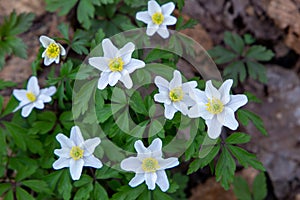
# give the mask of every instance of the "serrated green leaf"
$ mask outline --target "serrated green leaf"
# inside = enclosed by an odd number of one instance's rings
[[[154,189],[153,196],[153,200],[163,200],[161,199],[166,200],[173,200],[173,198],[166,193],[162,192],[160,189],[156,189],[155,191]]]
[[[159,49],[153,49],[153,50],[149,52],[144,60],[145,63],[150,63],[154,61],[156,61],[162,59],[170,59],[174,57],[174,54],[168,51],[163,50]]]
[[[91,20],[94,16],[95,9],[93,4],[92,1],[88,0],[80,0],[77,9],[77,18],[78,20],[85,29],[89,29],[91,25]]]
[[[115,193],[112,197],[111,200],[136,200],[142,193],[146,188],[144,184],[141,185],[134,188],[132,188],[126,185],[118,189],[119,192]]]
[[[251,140],[251,136],[247,134],[239,132],[236,132],[232,134],[227,138],[226,137],[225,143],[230,144],[240,144],[247,143]]]
[[[243,109],[239,109],[237,112],[237,115],[240,122],[245,126],[247,126],[249,123],[250,120],[254,125],[262,134],[266,136],[268,135],[267,131],[264,126],[262,119],[259,116],[248,110]]]
[[[65,39],[69,40],[69,24],[64,23],[60,23],[58,26],[58,29],[61,33]]]
[[[226,32],[225,32],[224,36],[224,40],[225,44],[226,44],[230,47],[237,53],[241,55],[243,52],[245,44],[244,43],[243,39],[238,35],[234,33]]]
[[[63,196],[64,200],[69,200],[71,197],[72,185],[70,179],[69,169],[65,169],[61,175],[58,185],[58,192]]]
[[[85,185],[93,182],[93,180],[90,176],[86,175],[82,175],[80,178],[80,180],[75,181],[74,184],[75,187],[81,187]]]
[[[265,171],[265,169],[262,164],[256,157],[256,155],[252,154],[245,150],[241,148],[236,146],[229,145],[227,146],[230,151],[238,161],[240,164],[247,168],[249,165],[258,170]]]
[[[34,191],[39,193],[44,192],[49,193],[47,194],[51,193],[51,190],[49,190],[49,186],[48,185],[45,181],[39,180],[26,180],[21,182],[22,184],[28,187]]]
[[[274,55],[274,54],[270,49],[269,51],[266,47],[259,45],[253,45],[255,46],[251,46],[246,53],[246,57],[252,59],[259,61],[268,61],[272,59]]]
[[[245,91],[245,95],[247,96],[249,102],[262,103],[261,99],[260,99],[252,93],[247,91],[246,93]]]
[[[8,88],[15,87],[17,84],[14,82],[10,81],[6,81],[2,79],[0,79],[0,90],[2,90]]]
[[[223,75],[227,78],[232,78],[234,81],[234,83],[236,86],[239,79],[242,83],[245,79],[246,77],[246,69],[245,64],[241,61],[236,61],[227,66],[226,67],[223,72]]]
[[[253,44],[256,40],[255,39],[251,34],[245,34],[243,38],[244,38],[245,43],[249,45]]]
[[[253,199],[256,200],[264,200],[266,198],[267,194],[267,188],[266,177],[264,173],[262,172],[255,177],[252,187]]]
[[[90,183],[86,185],[83,187],[82,187],[75,193],[74,200],[89,200],[90,198],[90,193],[91,193],[93,189],[93,185],[91,181]]]
[[[247,181],[241,177],[237,176],[239,177],[235,177],[233,184],[234,188],[233,189],[235,196],[240,200],[252,200],[251,194],[249,188]]]
[[[139,92],[135,91],[131,97],[130,98],[129,104],[133,110],[137,113],[142,114],[147,116],[148,114],[148,112],[146,108],[143,100],[142,97]]]
[[[234,160],[233,158],[227,149],[228,148],[223,148],[219,159],[217,163],[215,171],[216,179],[219,183],[219,180],[224,189],[227,190],[229,189],[231,183],[233,182],[235,169],[236,169],[236,165]]]
[[[56,0],[46,0],[46,10],[51,12],[58,11],[60,12],[58,12],[60,16],[65,15],[74,7],[78,0],[70,0],[66,1]]]
[[[247,65],[249,76],[254,79],[258,79],[259,81],[263,83],[267,83],[267,74],[265,66],[259,63],[250,61],[247,61],[246,63]]]
[[[3,196],[3,193],[7,192],[12,186],[10,183],[1,183],[0,186],[0,196]]]
[[[95,182],[94,189],[92,195],[92,200],[106,200],[110,199],[108,197],[108,195],[106,191],[99,183]]]
[[[15,144],[21,149],[25,151],[26,151],[27,148],[25,140],[26,135],[27,131],[27,130],[15,124],[6,122],[3,122],[9,133],[12,137]]]
[[[104,165],[102,168],[96,171],[96,175],[95,175],[97,179],[103,179],[116,178],[120,177],[120,173],[119,171],[112,168],[108,167]]]
[[[220,46],[216,46],[216,47],[208,51],[209,55],[212,57],[216,64],[224,64],[229,62],[238,57],[239,56],[235,53],[225,48]]]
[[[19,187],[17,187],[16,190],[16,196],[18,200],[35,200],[35,198],[31,196],[28,192],[23,189]]]

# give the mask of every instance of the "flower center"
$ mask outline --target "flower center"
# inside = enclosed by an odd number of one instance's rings
[[[157,12],[153,14],[152,17],[152,22],[155,24],[159,25],[163,23],[164,19],[164,17],[162,13],[161,12]]]
[[[145,158],[144,160],[143,158],[142,165],[142,169],[146,172],[154,172],[161,167],[158,164],[158,160],[157,160],[153,158]]]
[[[109,66],[110,70],[114,72],[117,71],[121,71],[123,70],[124,60],[123,62],[122,58],[118,57],[120,58],[114,58],[109,61]]]
[[[210,112],[212,114],[218,114],[222,112],[224,108],[224,104],[218,99],[214,98],[210,99],[209,99],[207,104],[205,105],[207,106],[206,110]]]
[[[27,99],[31,102],[34,102],[36,100],[36,96],[31,92],[27,92],[26,95]]]
[[[75,160],[81,159],[83,156],[84,150],[77,146],[73,146],[70,152],[70,156]]]
[[[60,49],[58,45],[54,43],[52,43],[47,47],[46,52],[47,57],[52,59],[58,57],[60,53]]]
[[[179,87],[172,89],[169,93],[169,97],[173,102],[177,102],[182,100],[184,95],[183,91],[181,87]]]

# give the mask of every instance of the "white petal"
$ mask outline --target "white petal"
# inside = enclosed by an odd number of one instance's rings
[[[138,12],[136,15],[136,19],[143,22],[147,24],[153,21],[152,20],[152,19],[148,12],[149,11],[140,11],[142,12]]]
[[[45,95],[50,96],[54,95],[56,92],[56,87],[54,86],[50,86],[52,87],[42,89],[41,88],[40,93]]]
[[[157,138],[155,139],[154,139],[148,148],[151,152],[155,152],[159,151],[161,152],[162,147],[162,143],[161,139]]]
[[[156,173],[145,173],[145,179],[146,185],[147,185],[149,190],[153,190],[155,189],[155,185],[157,178],[157,177]]]
[[[169,82],[165,79],[159,76],[156,76],[154,80],[154,82],[158,88],[159,90],[159,92],[164,92],[162,91],[169,92]]]
[[[163,15],[166,16],[170,15],[174,10],[175,8],[175,4],[172,2],[168,2],[170,3],[167,3],[161,6],[162,12]]]
[[[139,185],[144,182],[145,178],[145,177],[144,173],[137,173],[131,180],[129,183],[129,184],[131,187],[135,187]]]
[[[30,103],[29,100],[24,100],[26,101],[21,101],[19,105],[12,111],[15,112],[20,109],[26,105]]]
[[[102,90],[107,86],[109,81],[108,81],[110,73],[108,72],[102,72],[98,81],[98,89]]]
[[[58,64],[60,60],[60,57],[58,55],[55,59],[55,63]]]
[[[84,166],[86,166],[96,168],[98,169],[102,167],[103,165],[101,161],[99,159],[92,155],[91,155],[87,157],[84,157]]]
[[[172,168],[178,165],[179,165],[179,163],[178,158],[172,157],[170,158],[164,159],[160,158],[162,159],[158,159],[159,165],[161,170],[162,169],[167,169]]]
[[[102,42],[102,46],[104,54],[104,57],[109,58],[115,58],[116,54],[117,56],[118,50],[113,44],[110,40],[111,39],[104,39]]]
[[[173,74],[173,78],[170,82],[170,89],[171,89],[175,88],[180,87],[182,86],[182,82],[181,73],[177,70],[175,70]]]
[[[215,139],[220,136],[222,128],[222,124],[218,121],[216,116],[215,115],[212,119],[208,120],[205,121],[208,128],[207,132],[209,137],[212,139]]]
[[[71,129],[70,138],[74,143],[77,146],[79,146],[84,143],[84,141],[80,128],[77,126],[73,126]]]
[[[146,148],[141,140],[139,140],[134,143],[134,147],[138,154],[150,153],[148,152],[150,151]]]
[[[54,43],[56,42],[52,39],[46,36],[42,35],[39,39],[43,47],[46,48],[52,43]]]
[[[231,108],[234,112],[239,108],[244,105],[248,102],[247,96],[245,95],[239,94],[241,95],[230,95],[230,100],[226,106],[227,107]]]
[[[220,92],[212,85],[212,81],[210,80],[206,82],[205,95],[206,93],[207,98],[211,99],[213,98],[220,99]]]
[[[57,141],[60,143],[60,144],[62,148],[67,148],[71,149],[74,145],[73,141],[66,136],[60,133],[56,136]]]
[[[132,55],[132,54],[135,49],[135,45],[131,42],[128,43],[123,47],[119,50],[119,54],[122,59],[124,63],[124,65],[126,65],[130,62]]]
[[[17,100],[21,101],[26,100],[28,100],[26,96],[27,91],[23,89],[14,89],[13,92],[13,94]]]
[[[109,58],[103,57],[91,57],[93,58],[89,58],[88,61],[90,65],[99,70],[105,72],[109,72],[112,70],[110,70],[108,65],[109,61]]]
[[[70,161],[70,159],[61,157],[59,159],[54,162],[52,166],[53,166],[53,168],[57,170],[57,169],[61,169],[67,167],[69,167]]]
[[[172,16],[166,16],[164,19],[163,23],[161,24],[167,26],[168,25],[172,25],[176,24],[177,20],[177,18]]]
[[[37,108],[38,109],[44,109],[44,104],[42,100],[38,100],[34,102],[33,101],[33,106]]]
[[[141,166],[142,162],[136,157],[128,157],[130,158],[125,158],[127,159],[122,160],[120,165],[121,169],[125,170],[126,171],[140,172],[142,171],[137,171]]]
[[[66,55],[66,51],[64,47],[59,43],[55,43],[60,47],[60,54],[61,56],[65,56]]]
[[[169,35],[170,35],[168,30],[166,26],[167,25],[160,25],[157,31],[157,32],[161,37],[165,39],[169,37]]]
[[[155,1],[154,0],[150,0],[149,2],[148,0],[148,12],[151,17],[154,13],[158,12],[162,12],[160,5]]]
[[[208,120],[213,118],[214,115],[207,111],[206,108],[205,104],[201,103],[200,103],[198,104],[197,104],[191,107],[188,113],[188,116],[191,118],[196,118],[200,117],[204,119],[204,120]]]
[[[196,89],[191,90],[189,94],[190,94],[190,97],[196,101],[197,103],[201,103],[199,102],[206,104],[208,101],[207,97],[205,93],[205,92],[202,91],[196,88]]]
[[[100,138],[96,137],[97,138],[87,139],[88,140],[84,141],[83,145],[84,151],[84,156],[88,156],[92,154],[93,154],[93,153],[95,149],[100,143],[101,142]]]
[[[133,59],[133,57],[128,64],[124,66],[124,70],[125,69],[130,73],[134,72],[135,70],[141,68],[145,67],[145,63],[142,61],[137,59]]]
[[[223,83],[219,89],[220,95],[221,93],[221,97],[220,101],[221,100],[223,104],[227,104],[230,100],[230,90],[233,83],[233,80],[231,79],[226,80],[224,83]]]
[[[191,91],[197,87],[197,82],[195,81],[192,81],[184,83],[182,85],[182,90],[186,92],[187,92]]]
[[[54,150],[54,154],[60,157],[65,158],[70,158],[70,149],[68,148],[63,148],[61,149],[56,149]]]
[[[184,103],[189,107],[195,105],[196,103],[190,96],[185,94],[182,100],[183,104]]]
[[[83,159],[80,159],[75,161],[74,159],[70,159],[70,173],[73,180],[79,180],[81,175],[84,163]]]
[[[167,92],[161,92],[159,93],[154,95],[154,99],[155,101],[160,103],[164,103],[168,105],[172,104],[171,103],[171,100],[170,100]]]
[[[40,89],[38,83],[38,79],[34,76],[32,76],[29,80],[27,86],[27,90],[31,92],[35,95],[38,96],[40,92]]]
[[[51,101],[53,99],[51,97],[47,95],[41,94],[40,96],[39,94],[38,100],[43,101],[41,102],[47,103]]]
[[[188,109],[186,105],[186,104],[181,101],[177,102],[173,102],[173,105],[175,109],[179,111],[184,115],[186,115],[188,111]]]
[[[55,59],[51,59],[46,56],[45,55],[44,61],[44,65],[47,66],[48,66],[55,61]]]
[[[152,22],[147,25],[146,34],[149,36],[155,35],[153,34],[158,30],[159,26],[160,25],[154,24]]]
[[[24,117],[28,117],[34,107],[35,106],[31,103],[26,105],[22,108],[21,116],[22,115]]]
[[[235,118],[234,111],[232,109],[225,107],[223,112],[219,114],[217,115],[219,116],[217,116],[220,123],[225,126],[231,129],[231,130],[235,130],[237,129],[239,124],[238,123],[236,119]]]
[[[127,89],[128,89],[132,88],[133,84],[132,80],[127,70],[124,70],[120,73],[122,73],[122,75],[120,79],[119,79],[124,85]]]
[[[157,176],[156,184],[160,187],[163,192],[166,192],[169,188],[169,183],[168,178],[165,171],[164,170],[160,170],[156,172]]]
[[[165,109],[164,114],[167,119],[171,120],[174,116],[174,115],[177,111],[173,106],[171,103],[170,105],[164,104]]]
[[[109,75],[108,80],[108,84],[111,86],[115,86],[117,82],[118,82],[121,77],[121,73],[119,72],[111,72]]]

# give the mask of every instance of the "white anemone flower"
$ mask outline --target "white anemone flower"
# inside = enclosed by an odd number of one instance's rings
[[[40,89],[39,85],[38,84],[38,80],[35,76],[31,76],[29,80],[27,86],[27,90],[23,89],[14,89],[13,91],[13,95],[14,95],[16,99],[20,101],[20,103],[17,108],[15,108],[13,112],[15,112],[20,109],[22,108],[22,110],[21,115],[24,117],[28,117],[31,112],[33,108],[42,109],[44,108],[44,103],[48,103],[52,100],[51,96],[56,93],[56,87],[52,86],[48,88]]]
[[[195,81],[191,81],[186,83],[182,83],[182,79],[181,74],[178,70],[175,70],[173,74],[173,79],[169,82],[163,78],[159,76],[155,77],[154,81],[159,90],[159,93],[154,95],[154,100],[158,102],[163,103],[165,108],[164,114],[167,119],[172,119],[177,111],[180,111],[183,115],[187,115],[188,113],[188,107],[194,105],[195,101],[189,96],[190,92],[190,91],[194,90],[197,86],[197,82]]]
[[[167,28],[167,25],[172,25],[176,24],[177,20],[174,16],[171,16],[171,14],[174,10],[176,5],[172,2],[167,3],[161,6],[155,1],[154,0],[150,0],[149,2],[148,0],[148,11],[142,11],[137,13],[136,15],[136,19],[143,22],[147,24],[147,28],[146,33],[148,36],[152,36],[156,32],[164,39],[169,37],[169,32]]]
[[[133,72],[137,69],[145,67],[145,63],[142,61],[131,57],[133,52],[135,49],[135,45],[131,42],[127,43],[123,48],[119,49],[114,46],[112,42],[108,39],[104,39],[102,42],[102,46],[104,54],[104,57],[91,57],[88,61],[90,65],[99,70],[102,71],[98,83],[98,89],[103,90],[108,84],[111,86],[115,86],[119,80],[124,84],[126,88],[130,89],[133,85],[131,78],[129,74]]]
[[[96,137],[85,141],[82,136],[81,132],[78,126],[73,126],[70,134],[70,138],[66,137],[64,134],[60,133],[56,136],[57,141],[59,142],[62,148],[60,149],[55,149],[54,153],[60,158],[53,163],[53,168],[57,170],[57,169],[61,169],[66,167],[70,167],[70,173],[73,180],[79,180],[82,172],[83,166],[87,166],[95,168],[101,168],[103,165],[101,161],[93,155],[94,150],[101,142],[100,138]]]
[[[212,85],[212,81],[210,80],[206,82],[206,87],[204,92],[200,90],[194,90],[192,96],[197,103],[189,111],[189,117],[193,118],[202,117],[205,121],[208,128],[208,136],[213,139],[215,139],[220,136],[221,132],[222,126],[226,126],[232,130],[236,130],[238,127],[238,122],[235,118],[234,112],[239,108],[244,105],[248,102],[247,96],[242,94],[236,95],[230,95],[230,90],[233,83],[233,79],[229,79],[224,82],[218,90]]]
[[[136,141],[134,145],[135,149],[137,152],[137,157],[130,157],[122,160],[120,165],[123,170],[128,171],[132,171],[136,173],[129,183],[130,187],[135,187],[139,185],[145,181],[147,186],[149,190],[155,190],[155,183],[160,187],[163,192],[167,191],[169,188],[169,182],[165,170],[166,169],[172,168],[180,164],[177,157],[172,157],[165,159],[162,158],[162,141],[158,138],[156,138],[147,149],[144,145],[141,140]]]
[[[54,62],[58,64],[60,60],[60,55],[63,56],[67,55],[66,54],[66,51],[62,45],[56,42],[52,39],[46,36],[42,35],[39,39],[42,45],[45,49],[43,53],[42,54],[42,58],[44,58],[44,65],[48,66],[52,63]]]

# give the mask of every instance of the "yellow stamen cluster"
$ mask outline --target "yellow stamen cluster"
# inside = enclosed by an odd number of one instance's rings
[[[222,102],[221,101],[221,100],[214,98],[210,99],[209,99],[207,104],[205,105],[207,106],[206,109],[206,110],[212,114],[218,114],[222,112],[224,108],[224,106]]]
[[[161,12],[157,12],[153,14],[152,17],[152,22],[155,24],[159,25],[163,23],[164,19],[164,17],[162,13]]]
[[[176,102],[181,101],[183,99],[184,95],[184,93],[181,87],[179,87],[172,89],[169,93],[169,98],[172,100],[170,101]]]
[[[55,43],[51,43],[47,48],[46,50],[46,54],[48,58],[53,59],[58,57],[60,53],[60,49],[59,45]]]
[[[142,165],[142,169],[146,172],[153,172],[157,171],[160,167],[158,164],[158,160],[157,160],[154,158],[145,158],[144,160],[143,158]]]
[[[31,92],[27,92],[26,95],[27,99],[31,102],[37,101],[36,100],[36,96]]]
[[[81,159],[83,157],[84,151],[84,150],[77,146],[73,146],[70,152],[70,157],[71,157],[75,160]]]
[[[118,57],[120,58],[114,58],[109,61],[109,66],[110,70],[114,72],[117,71],[121,71],[123,70],[124,60],[123,62],[122,58]]]

